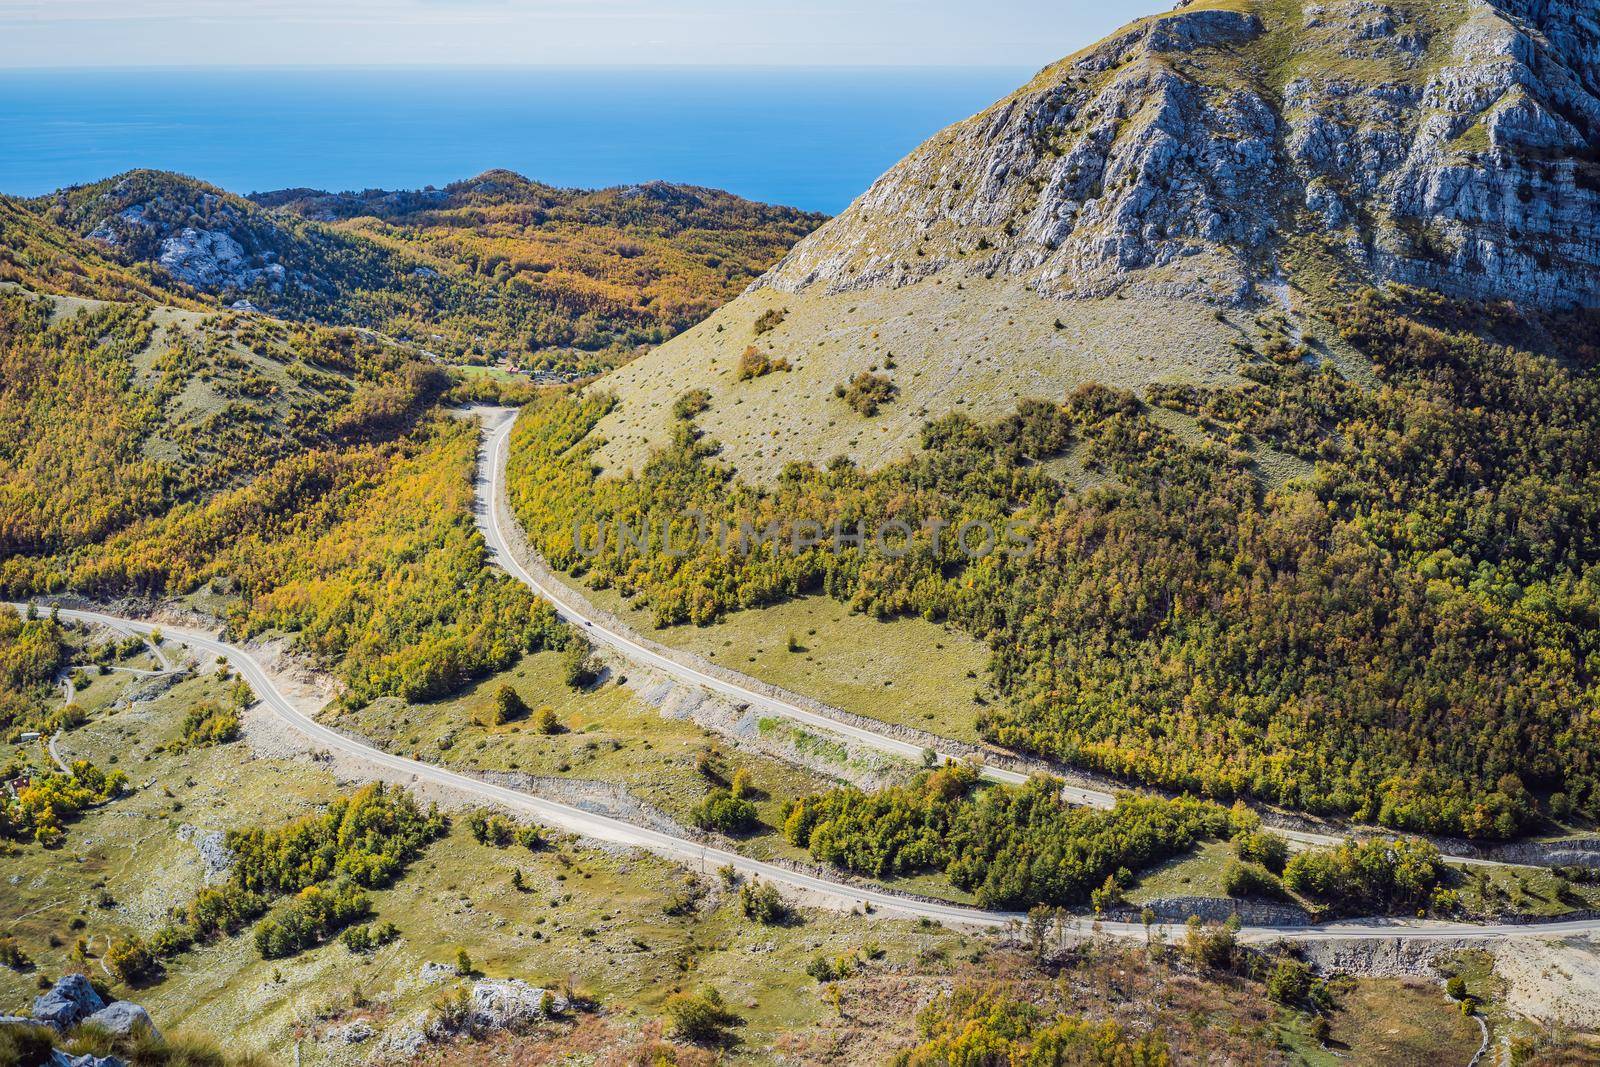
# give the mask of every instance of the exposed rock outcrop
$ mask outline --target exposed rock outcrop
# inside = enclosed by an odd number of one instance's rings
[[[201,190],[188,201],[179,196],[157,196],[130,205],[105,219],[87,235],[89,239],[136,258],[151,258],[176,280],[203,291],[247,291],[261,286],[271,293],[282,293],[287,274],[273,250],[259,247],[247,251],[240,238],[259,244],[253,231],[259,228],[245,210],[214,192]],[[130,178],[112,190],[110,196],[137,195]]]
[[[120,1041],[143,1033],[159,1044],[161,1037],[148,1011],[134,1002],[118,1000],[108,1004],[86,977],[80,974],[62,976],[33,1002],[31,1017],[0,1016],[0,1025],[46,1026],[63,1035],[81,1024],[91,1025]],[[117,1056],[74,1055],[58,1048],[51,1050],[42,1067],[125,1067],[125,1061]]]
[[[568,1008],[567,998],[558,993],[529,985],[520,979],[490,980],[475,981],[470,994],[469,1025],[477,1032],[513,1030],[565,1012]]]
[[[160,1035],[149,1013],[141,1006],[133,1002],[118,1000],[90,1015],[85,1021],[101,1028],[116,1037],[127,1037],[139,1030],[146,1030],[158,1039]]]
[[[1223,10],[1195,3],[1143,21],[1041,73],[1026,87],[981,114],[938,134],[874,184],[847,212],[799,244],[760,284],[786,291],[900,286],[942,272],[1015,275],[1049,296],[1101,296],[1130,287],[1171,295],[1238,301],[1281,272],[1288,245],[1319,236],[1356,272],[1471,298],[1509,299],[1544,308],[1600,304],[1600,32],[1593,6],[1576,0],[1477,0],[1422,9],[1367,0],[1325,0],[1299,9]]]
[[[62,977],[48,990],[35,999],[31,1013],[34,1020],[62,1031],[66,1030],[106,1007],[105,1002],[85,976],[75,974]]]

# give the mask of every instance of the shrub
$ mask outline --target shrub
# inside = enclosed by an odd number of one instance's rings
[[[155,956],[142,940],[137,937],[132,937],[125,940],[114,940],[105,954],[104,962],[118,979],[129,985],[139,985],[154,979],[161,971],[160,965]]]
[[[673,412],[674,417],[680,420],[689,420],[708,409],[711,402],[711,394],[703,388],[697,388],[686,391],[674,401]]]
[[[240,718],[237,711],[208,700],[195,705],[187,712],[181,726],[181,733],[185,745],[199,747],[230,742],[238,737],[240,729]]]
[[[691,821],[700,829],[728,833],[743,833],[757,824],[757,810],[754,804],[725,790],[715,790],[690,812]]]
[[[476,842],[499,848],[506,848],[515,840],[516,827],[510,820],[499,814],[477,810],[468,816],[467,824],[469,832]]]
[[[1173,1063],[1160,1030],[1136,1038],[1115,1022],[1086,1020],[1047,1010],[1024,999],[1015,999],[1002,987],[960,987],[933,1001],[917,1014],[917,1030],[924,1043],[895,1057],[896,1067],[937,1067],[989,1065],[1085,1065],[1128,1067]]]
[[[400,931],[392,923],[387,922],[380,924],[372,924],[348,927],[341,936],[341,941],[350,952],[360,954],[368,953],[397,939]]]
[[[1334,848],[1298,853],[1286,863],[1283,882],[1289,889],[1342,910],[1413,911],[1428,906],[1441,880],[1442,869],[1439,852],[1431,843],[1414,839],[1348,841]]]
[[[707,989],[702,994],[678,993],[668,998],[664,1009],[671,1023],[671,1036],[683,1040],[703,1044],[715,1044],[725,1041],[731,1028],[742,1025],[743,1019],[728,1007],[715,989]]]
[[[1231,860],[1226,866],[1222,874],[1222,885],[1228,895],[1236,897],[1251,897],[1282,898],[1284,893],[1282,884],[1278,878],[1265,869],[1255,864]]]
[[[519,693],[510,684],[501,684],[496,690],[493,698],[489,705],[479,711],[476,718],[481,725],[492,727],[518,720],[527,716],[529,709]]]
[[[792,917],[791,910],[776,888],[769,883],[753,881],[741,887],[740,894],[741,909],[744,915],[763,925],[781,925]]]
[[[1242,860],[1260,864],[1275,874],[1282,874],[1289,855],[1288,844],[1284,838],[1268,831],[1258,829],[1238,834],[1233,840],[1234,853]]]
[[[548,705],[542,705],[535,714],[533,725],[540,733],[548,735],[561,734],[565,729],[554,709]]]
[[[786,371],[790,369],[790,362],[784,357],[770,357],[753,345],[747,347],[741,354],[737,367],[736,378],[741,381],[757,378],[776,371]]]
[[[827,982],[845,979],[851,976],[855,970],[855,961],[849,954],[843,954],[830,958],[824,953],[818,952],[806,966],[806,973],[819,982]]]
[[[32,961],[13,936],[0,937],[0,964],[13,970],[20,971],[24,970],[31,966]]]
[[[158,929],[151,937],[148,943],[149,950],[159,959],[170,959],[188,950],[194,944],[194,935],[188,927],[183,925],[167,924]]]
[[[1273,1001],[1286,1006],[1295,1006],[1303,1002],[1311,991],[1314,979],[1309,966],[1301,961],[1287,958],[1277,961],[1267,979],[1266,986],[1268,995]]]
[[[268,905],[267,897],[241,888],[235,883],[201,889],[183,912],[184,928],[181,933],[176,931],[167,939],[173,945],[181,944],[186,935],[190,941],[238,932],[244,925],[264,912]],[[188,944],[183,944],[179,951],[187,948]]]
[[[345,885],[329,890],[313,885],[303,890],[285,906],[259,923],[254,934],[256,948],[264,960],[292,955],[322,941],[332,933],[369,914],[371,910],[370,898],[352,885]]]
[[[840,384],[835,387],[835,396],[844,399],[847,405],[864,417],[873,417],[881,406],[891,401],[898,391],[892,380],[885,376],[870,372],[861,372],[847,384]]]
[[[567,685],[575,689],[585,689],[594,684],[599,674],[599,667],[592,654],[592,649],[588,642],[580,636],[574,635],[563,654],[563,676]]]
[[[753,327],[754,333],[758,336],[774,329],[785,320],[787,313],[787,308],[775,308],[766,310],[756,318]]]
[[[1186,925],[1184,951],[1196,964],[1216,969],[1226,969],[1232,966],[1237,943],[1237,918],[1221,925],[1206,925],[1197,917],[1191,916]]]

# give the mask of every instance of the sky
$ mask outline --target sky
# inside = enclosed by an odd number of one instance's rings
[[[0,0],[0,69],[180,66],[221,67],[427,65],[464,66],[1044,66],[1132,20],[1174,6],[1171,0],[592,0]]]

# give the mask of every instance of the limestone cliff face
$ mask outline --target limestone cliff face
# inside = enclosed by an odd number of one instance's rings
[[[1600,304],[1600,15],[1591,0],[1199,0],[1141,22],[1046,70],[1013,96],[935,136],[878,181],[845,213],[801,243],[760,284],[787,291],[899,286],[940,272],[1014,276],[1049,296],[1101,296],[1127,288],[1237,303],[1286,272],[1286,252],[1314,241],[1356,273],[1473,298],[1512,299],[1542,308]]]

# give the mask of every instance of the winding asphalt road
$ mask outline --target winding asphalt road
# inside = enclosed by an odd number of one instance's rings
[[[595,840],[643,848],[703,870],[729,865],[743,874],[804,890],[845,905],[866,905],[872,910],[971,926],[1007,926],[1025,917],[1015,912],[998,912],[916,899],[819,877],[587,811],[388,752],[323,725],[296,707],[254,655],[204,631],[61,607],[61,616],[76,622],[122,627],[145,636],[157,629],[172,640],[225,661],[253,688],[261,705],[316,744],[379,769],[399,784],[430,784],[530,816],[547,825]],[[1239,934],[1247,941],[1329,941],[1335,939],[1464,939],[1487,942],[1498,937],[1552,937],[1600,932],[1600,919],[1529,925],[1478,926],[1466,923],[1368,918],[1318,926],[1245,926]],[[1101,922],[1098,933],[1141,939],[1148,935],[1141,923]],[[1079,928],[1090,929],[1090,920],[1077,920]],[[1158,932],[1173,933],[1171,926],[1157,925]]]
[[[197,652],[222,659],[250,684],[262,706],[314,743],[367,764],[402,784],[429,784],[530,816],[542,823],[595,840],[642,848],[705,870],[726,865],[744,874],[786,885],[850,906],[973,926],[1003,927],[1022,920],[1023,915],[913,899],[801,872],[484,781],[431,764],[392,754],[315,721],[282,692],[267,669],[247,651],[197,629],[152,623],[93,611],[61,608],[61,617],[149,637],[156,630]],[[517,561],[505,536],[500,506],[510,425],[509,420],[488,430],[488,472],[478,485],[485,535],[498,564],[556,606],[559,613],[595,641],[616,649],[629,659],[767,711],[897,755],[919,758],[921,747],[795,706],[669,658],[583,614],[567,590],[540,581]],[[1364,919],[1315,926],[1246,926],[1240,933],[1246,940],[1409,939],[1491,940],[1498,938],[1559,936],[1600,932],[1600,918],[1537,924],[1482,925],[1405,919]],[[1132,938],[1149,936],[1142,924],[1107,921],[1094,926],[1104,935]],[[1072,800],[1104,807],[1115,802],[1111,794],[1078,789]],[[1016,784],[1026,778],[1016,772],[990,767],[984,773],[994,780]],[[165,671],[174,669],[159,648],[155,650]],[[1301,834],[1319,844],[1335,838]]]
[[[849,906],[864,905],[876,911],[981,927],[1004,927],[1025,918],[1020,914],[925,901],[815,876],[490,783],[434,765],[392,754],[325,726],[303,712],[280,689],[267,669],[248,651],[196,629],[121,617],[93,611],[61,608],[60,616],[77,622],[120,628],[146,636],[155,630],[198,653],[221,658],[251,686],[262,706],[314,743],[365,763],[401,784],[430,784],[532,817],[541,823],[595,840],[642,848],[705,870],[729,865],[743,874],[796,888]],[[1247,941],[1430,939],[1492,940],[1497,938],[1552,937],[1600,932],[1600,919],[1534,924],[1483,925],[1402,919],[1364,919],[1314,926],[1245,926],[1239,935]],[[1138,940],[1148,936],[1142,924],[1105,921],[1096,926],[1101,934]],[[1079,927],[1089,930],[1089,920],[1078,920]]]

